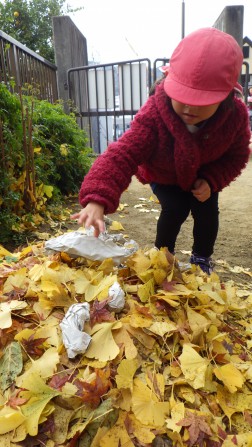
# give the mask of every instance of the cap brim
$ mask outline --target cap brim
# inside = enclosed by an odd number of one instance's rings
[[[224,91],[210,91],[195,89],[191,88],[180,83],[175,81],[169,73],[165,80],[164,85],[164,89],[167,95],[171,98],[175,100],[184,104],[195,106],[204,106],[216,104],[222,102],[228,96],[230,92]]]

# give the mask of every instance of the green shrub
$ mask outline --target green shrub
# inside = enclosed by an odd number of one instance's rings
[[[35,162],[38,169],[42,169],[41,176],[43,176],[43,182],[57,187],[61,193],[66,195],[77,192],[84,177],[91,165],[91,160],[90,156],[92,153],[91,149],[87,147],[87,138],[85,132],[80,129],[73,114],[69,115],[65,114],[61,103],[53,105],[45,101],[35,101],[33,119],[33,141],[34,147],[41,147],[41,151],[37,153]]]
[[[5,243],[11,238],[19,239],[16,232],[21,230],[27,216],[27,222],[31,223],[34,213],[46,213],[47,207],[63,201],[64,196],[77,193],[84,177],[90,168],[92,161],[93,151],[87,147],[87,138],[85,132],[79,128],[73,114],[65,114],[62,103],[52,104],[46,101],[40,101],[31,96],[23,96],[10,93],[4,84],[0,84],[0,223],[1,227],[0,240],[1,244]],[[30,199],[31,208],[26,206],[26,198]],[[46,195],[45,191],[49,186],[51,194]],[[44,196],[38,197],[42,190]]]

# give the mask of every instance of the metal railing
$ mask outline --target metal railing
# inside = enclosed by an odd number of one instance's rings
[[[57,68],[56,66],[23,45],[0,30],[0,82],[4,82],[12,93],[19,91],[20,87],[31,86],[37,89],[37,98],[47,100],[53,104],[58,98],[57,80],[56,76]]]
[[[89,136],[89,144],[97,154],[103,153],[110,141],[116,141],[119,136],[128,128],[132,119],[146,100],[152,81],[151,64],[149,59],[140,59],[136,60],[106,64],[78,67],[69,69],[67,76],[70,102],[76,110],[77,120],[81,128],[85,130]]]

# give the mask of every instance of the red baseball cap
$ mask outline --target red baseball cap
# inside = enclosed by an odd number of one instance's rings
[[[232,90],[237,82],[240,74],[243,61],[243,54],[241,49],[237,42],[231,35],[211,27],[200,29],[191,33],[182,40],[178,45],[171,56],[169,68],[164,84],[165,91],[169,97],[179,102],[190,105],[203,106],[218,103],[224,100]]]

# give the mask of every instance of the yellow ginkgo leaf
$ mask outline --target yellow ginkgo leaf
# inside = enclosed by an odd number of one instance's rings
[[[125,206],[124,204],[120,203],[119,204],[117,210],[117,212],[123,211]]]
[[[184,418],[185,413],[185,409],[183,401],[178,403],[176,403],[171,410],[171,418],[166,419],[166,427],[174,432],[178,432],[179,433],[182,428],[182,426],[177,425],[177,422]]]
[[[128,261],[129,266],[137,273],[135,274],[140,274],[144,272],[151,267],[151,260],[140,250],[139,250],[131,256]]]
[[[134,328],[130,325],[128,325],[126,324],[127,331],[135,338],[144,346],[148,349],[151,350],[152,350],[155,343],[155,338],[150,335],[146,334],[142,328]]]
[[[145,384],[138,377],[134,379],[134,384],[132,396],[132,410],[136,417],[139,421],[146,425],[154,425],[157,427],[161,427],[164,425],[166,417],[169,415],[170,407],[169,402],[164,402],[159,400],[153,389],[150,388]]]
[[[47,265],[41,277],[42,281],[50,281],[57,284],[66,284],[71,281],[73,280],[75,275],[73,270],[66,265],[59,265],[56,263],[52,263]]]
[[[132,327],[140,328],[140,327],[144,328],[144,327],[148,328],[152,324],[152,320],[149,317],[139,313],[132,313],[129,320]]]
[[[90,283],[90,281],[87,277],[84,271],[78,270],[75,274],[73,279],[74,283],[75,290],[77,294],[84,294],[86,290]]]
[[[154,280],[152,279],[150,279],[147,283],[139,285],[137,293],[141,301],[141,302],[145,303],[149,301],[150,297],[154,294]]]
[[[194,389],[198,389],[199,388],[204,387],[205,382],[205,378],[207,367],[210,362],[206,359],[201,357],[197,352],[191,345],[187,343],[183,345],[183,351],[179,358],[180,362],[180,366],[185,378]]]
[[[113,231],[117,231],[124,230],[124,228],[120,222],[116,221],[112,221],[112,223],[109,228],[109,229]]]
[[[132,431],[134,435],[143,445],[146,444],[152,444],[152,441],[155,439],[154,428],[153,426],[143,426],[136,418],[134,414],[128,414],[127,418],[128,417],[130,421],[132,427]]]
[[[85,294],[85,301],[89,302],[97,298],[101,300],[107,297],[109,288],[117,281],[117,275],[111,275],[103,277],[102,272],[99,272],[100,274],[101,279],[98,284],[91,284],[91,283],[86,287]]]
[[[115,340],[118,345],[122,345],[124,348],[125,355],[126,359],[133,359],[137,357],[138,353],[137,349],[133,341],[125,327],[124,328],[124,324],[120,329],[115,332],[114,337]]]
[[[155,269],[153,270],[153,274],[156,284],[157,284],[161,285],[166,278],[167,276],[167,271],[163,270],[165,269],[157,268],[159,269]]]
[[[164,293],[160,291],[161,292],[152,296],[152,300],[162,300],[166,302],[172,307],[179,307],[180,305],[180,299],[178,296],[174,295],[166,295],[165,291]]]
[[[24,308],[27,307],[27,303],[25,301],[11,300],[13,301],[0,303],[0,329],[4,329],[8,328],[12,326],[11,312],[19,310]]]
[[[114,339],[112,333],[112,329],[117,329],[121,327],[122,323],[120,322],[108,322],[110,323],[104,322],[106,323],[96,324],[91,332],[92,340],[88,349],[84,355],[88,358],[95,358],[101,361],[108,361],[113,359],[117,356],[119,352],[119,348]]]
[[[175,331],[177,330],[177,326],[171,321],[159,321],[161,322],[155,321],[157,322],[152,323],[148,330],[162,337],[166,334],[171,333],[171,334]]]
[[[139,363],[136,359],[123,359],[120,363],[117,369],[117,374],[115,377],[118,389],[125,388],[133,389],[133,378],[136,371],[138,367]]]
[[[235,445],[238,447],[251,447],[252,445],[252,434],[251,432],[249,433],[243,433],[235,435]],[[224,441],[222,445],[222,447],[234,447],[234,435],[228,435],[226,439]]]
[[[193,333],[193,340],[195,341],[199,336],[202,332],[206,331],[207,328],[211,325],[211,321],[209,320],[198,312],[196,312],[188,306],[187,309],[187,315],[189,324]]]
[[[68,433],[68,431],[69,423],[73,414],[74,410],[65,408],[56,404],[54,404],[54,410],[53,415],[55,424],[52,436],[53,441],[57,444],[63,444],[66,440]]]
[[[180,398],[181,396],[183,400],[192,404],[195,402],[196,396],[194,391],[190,386],[182,385],[177,388],[177,393]]]
[[[61,284],[56,284],[52,281],[46,281],[42,280],[41,283],[41,290],[46,295],[46,299],[42,294],[40,298],[39,296],[42,306],[49,308],[58,307],[65,307],[67,308],[75,302],[73,297],[69,296],[69,294],[66,288]]]
[[[164,399],[164,395],[165,385],[164,375],[160,373],[152,373],[151,375],[150,371],[146,376],[145,378],[147,386],[151,389],[155,389],[155,393],[160,401],[161,401]]]
[[[7,250],[1,245],[0,246],[0,257],[10,256],[13,254]]]
[[[160,268],[167,271],[168,267],[169,267],[169,263],[166,256],[164,251],[160,250],[156,250],[155,248],[151,248],[149,252],[149,256],[151,260],[151,262],[154,267],[158,269]]]
[[[18,387],[26,388],[26,382],[30,383],[30,376],[37,375],[43,378],[51,377],[55,373],[57,364],[59,363],[59,355],[56,348],[52,347],[47,349],[43,355],[39,359],[35,361],[31,359],[31,364],[29,368],[21,375],[17,377],[16,382]]]
[[[231,364],[226,364],[219,367],[214,368],[213,372],[218,379],[223,382],[223,383],[228,389],[230,393],[235,393],[239,387],[241,389],[245,381],[245,377],[242,374],[234,365],[230,363]]]
[[[211,299],[215,301],[220,304],[225,304],[224,295],[223,290],[215,288],[215,290],[214,291],[211,283],[204,283],[200,288],[200,290],[204,291],[209,297]]]
[[[34,373],[29,375],[23,383],[23,387],[27,390],[25,391],[21,391],[20,396],[21,397],[28,400],[27,404],[22,405],[22,412],[25,417],[25,423],[27,431],[31,436],[36,436],[38,432],[38,426],[41,415],[48,402],[53,398],[59,395],[61,393],[46,385],[39,375]]]
[[[127,416],[127,413],[120,411],[118,419],[116,423],[99,441],[99,447],[116,447],[121,446],[130,447],[134,447],[134,444],[133,444],[127,431],[125,425],[125,420]]]
[[[251,413],[252,409],[252,403],[251,394],[241,392],[231,393],[223,386],[218,384],[217,387],[216,401],[217,401],[223,412],[228,418],[231,426],[231,420],[232,416],[236,413],[244,413],[246,410]]]
[[[2,435],[16,429],[19,426],[25,421],[26,417],[22,414],[20,410],[16,410],[11,408],[12,407],[5,407],[0,410],[0,435]]]
[[[27,272],[27,268],[23,267],[8,277],[4,284],[3,291],[4,295],[10,292],[14,289],[16,288],[25,289],[28,283]]]

